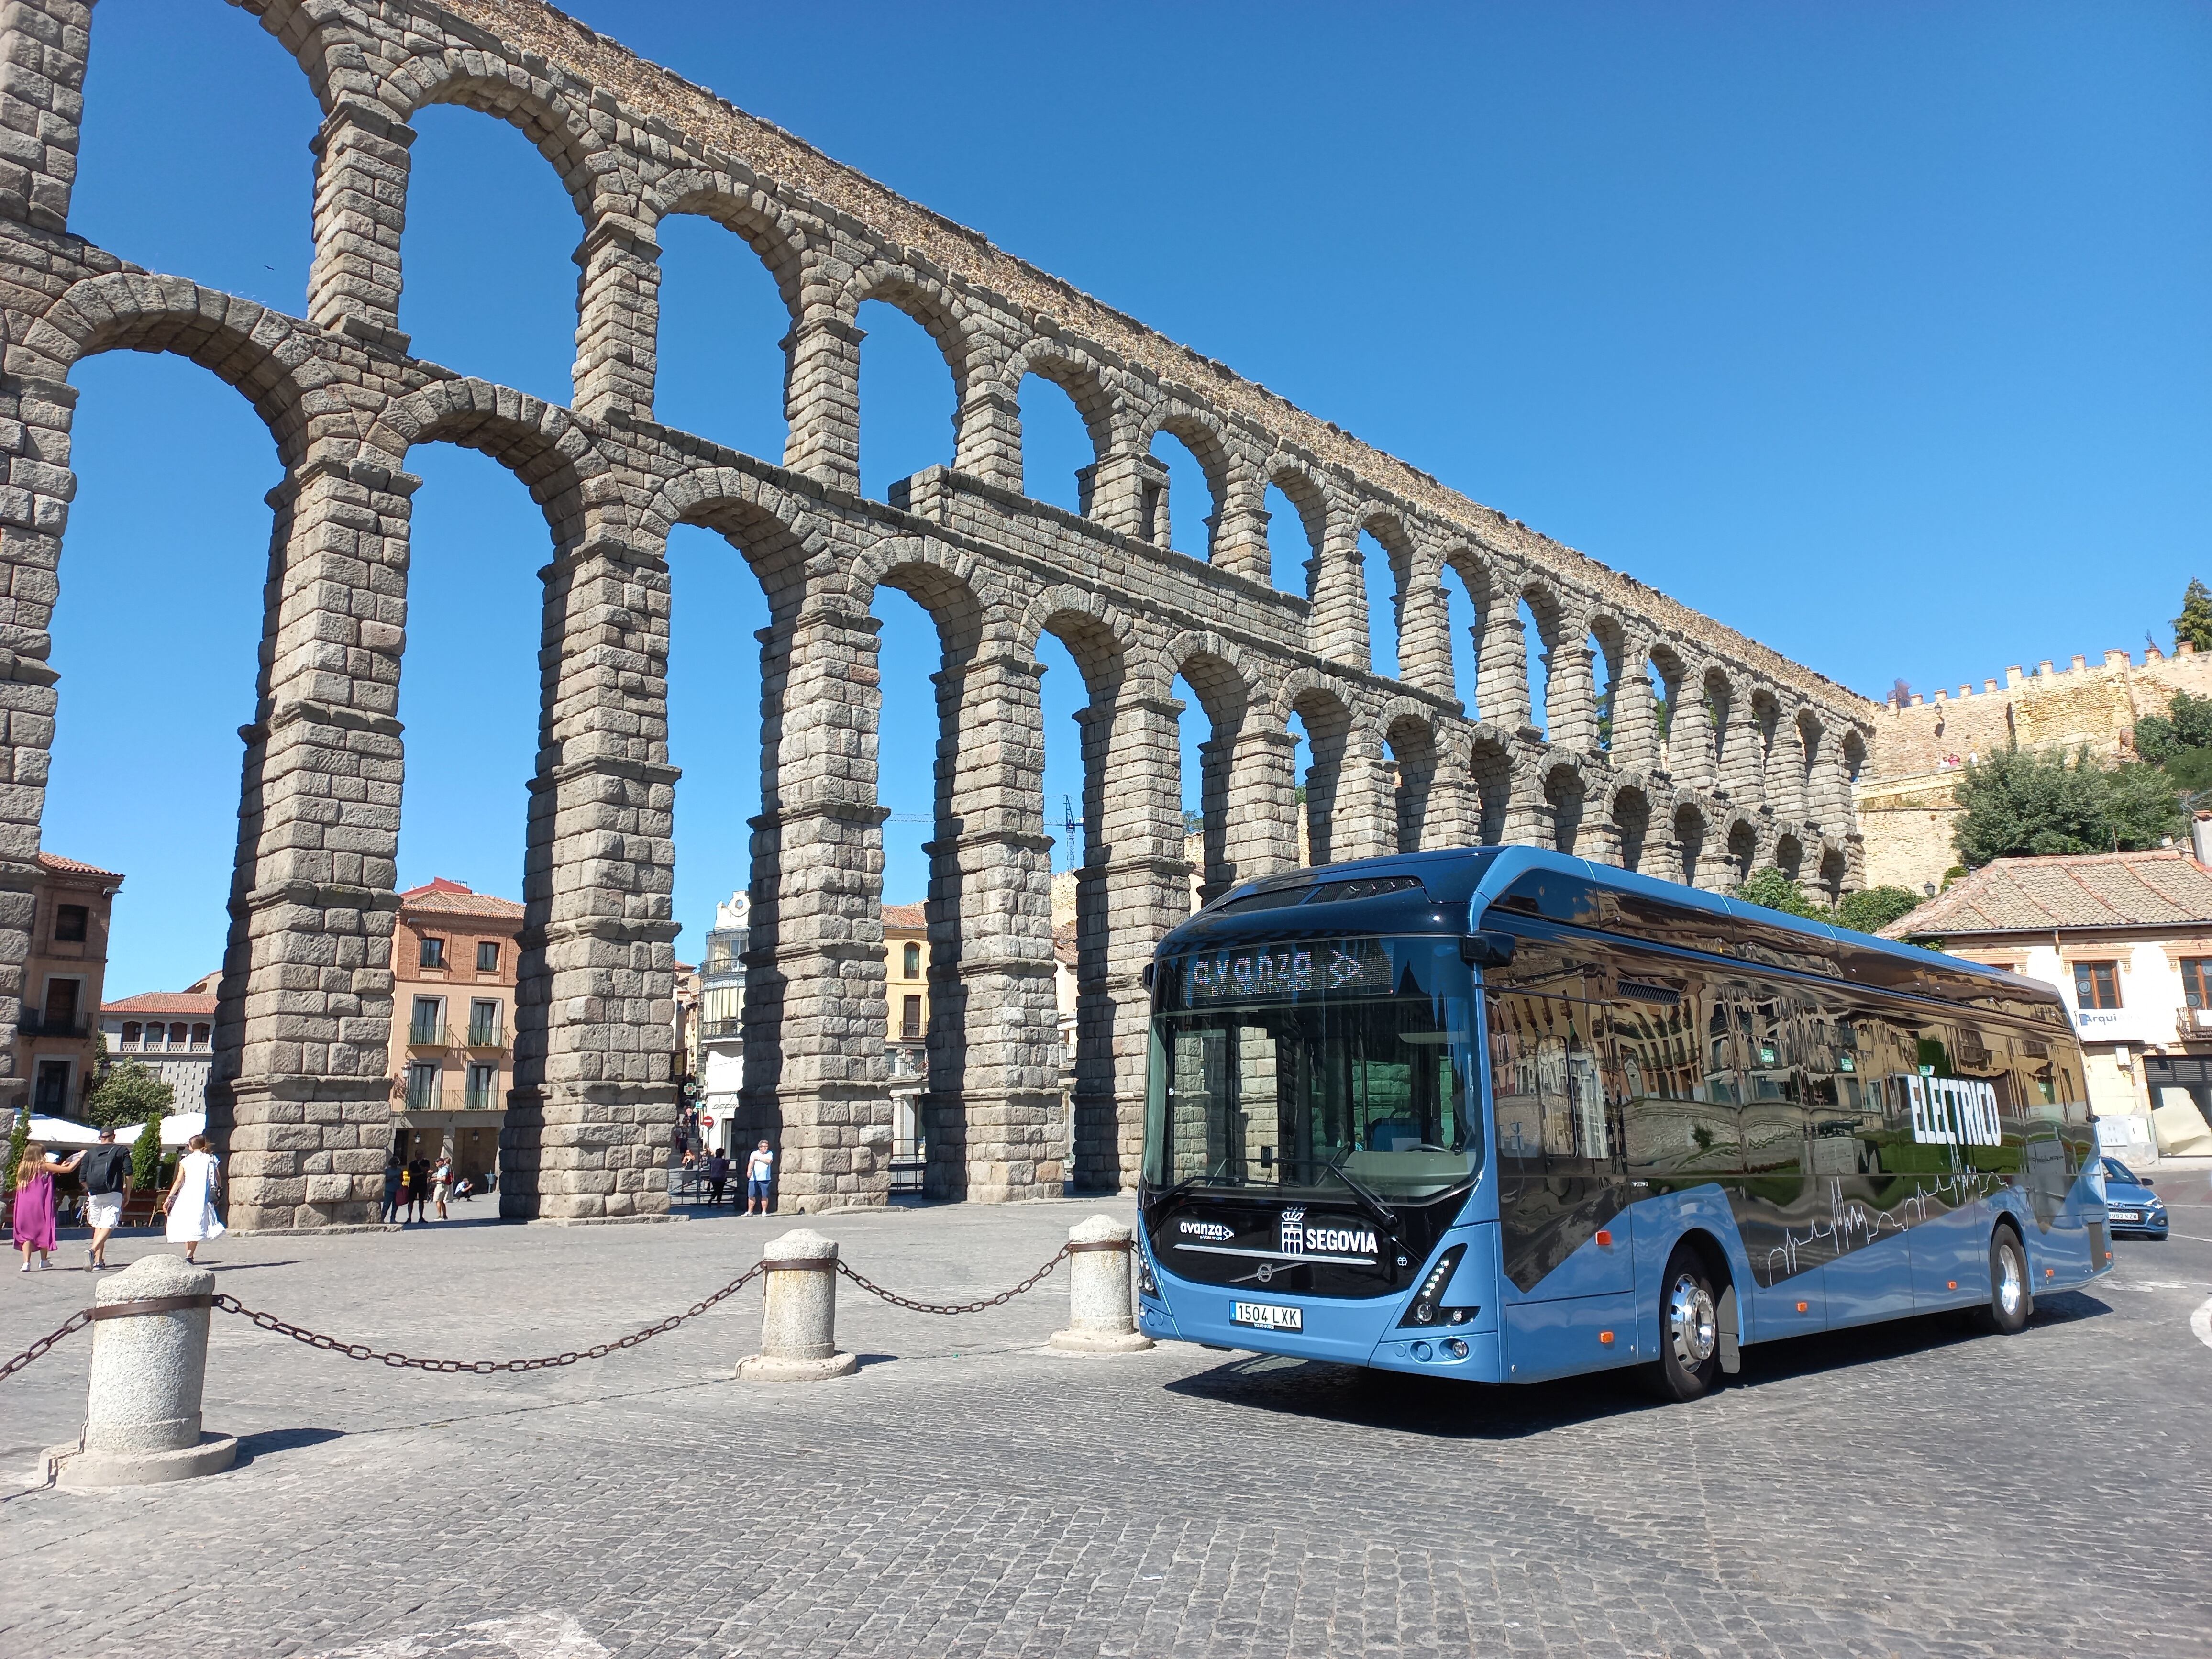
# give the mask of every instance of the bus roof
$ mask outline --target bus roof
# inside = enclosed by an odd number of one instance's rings
[[[1465,905],[1468,929],[1509,924],[1513,915],[1525,915],[1634,937],[1649,932],[1635,915],[1605,915],[1606,906],[1590,907],[1586,896],[1606,893],[1626,900],[1646,919],[1669,912],[1688,923],[1701,915],[1720,924],[1711,937],[1746,941],[1751,947],[1740,953],[1763,964],[1859,981],[1878,988],[1948,1001],[1998,999],[2035,1006],[2038,1023],[2070,1024],[2057,992],[2048,984],[1953,957],[1535,847],[1510,846],[1449,848],[1384,856],[1283,872],[1239,884],[1167,934],[1159,949],[1164,955],[1229,942],[1242,912],[1273,933],[1291,921],[1263,898],[1302,889],[1346,890],[1313,894],[1326,903],[1327,927],[1353,931],[1346,906],[1357,902],[1389,912],[1409,908],[1405,899],[1364,893],[1399,878],[1419,879],[1421,907]],[[1632,903],[1636,898],[1666,908],[1658,913]],[[1737,956],[1737,950],[1705,948],[1704,953]]]

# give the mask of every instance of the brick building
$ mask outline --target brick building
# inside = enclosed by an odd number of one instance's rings
[[[1935,939],[1948,952],[2052,984],[2064,1000],[2083,1047],[2090,1100],[2105,1146],[2119,1157],[2212,1152],[2212,869],[2181,850],[1996,860],[1882,931],[1890,938]]]
[[[394,1005],[404,1024],[396,1020],[390,1076],[395,1147],[406,1158],[453,1153],[457,1174],[484,1175],[495,1168],[512,1070],[517,962],[525,907],[513,901],[475,893],[465,884],[441,878],[401,893],[393,949]]]
[[[42,851],[37,855],[31,930],[22,981],[21,1009],[15,1038],[14,1077],[27,1084],[27,1093],[19,1091],[10,1104],[27,1103],[40,1115],[76,1117],[95,1070],[94,1021],[102,1001],[113,897],[125,880],[122,874]]]

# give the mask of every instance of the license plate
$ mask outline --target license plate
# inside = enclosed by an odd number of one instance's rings
[[[2111,1218],[2115,1221],[2124,1222],[2136,1222],[2142,1218],[2139,1212],[2131,1210],[2115,1210],[2111,1212]]]
[[[1242,1302],[1232,1304],[1231,1323],[1260,1328],[1297,1332],[1303,1330],[1303,1310],[1296,1307]]]

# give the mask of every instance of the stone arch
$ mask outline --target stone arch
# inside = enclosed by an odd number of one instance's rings
[[[1168,397],[1155,404],[1142,428],[1139,448],[1148,452],[1156,437],[1163,432],[1179,441],[1197,461],[1208,489],[1211,511],[1206,518],[1209,544],[1201,555],[1210,562],[1220,546],[1222,521],[1230,507],[1235,486],[1235,463],[1218,415],[1179,398]],[[1164,501],[1154,518],[1153,545],[1167,547],[1170,540]]]
[[[1370,506],[1360,514],[1358,527],[1382,548],[1390,567],[1393,598],[1391,623],[1395,641],[1400,681],[1445,697],[1453,694],[1449,641],[1445,634],[1447,611],[1436,560],[1423,557],[1423,551],[1402,516],[1390,507]]]
[[[1413,852],[1437,844],[1432,805],[1438,764],[1439,745],[1434,710],[1401,696],[1385,706],[1376,724],[1395,762],[1395,851]]]
[[[1469,750],[1469,771],[1476,798],[1476,837],[1480,844],[1494,846],[1504,842],[1511,815],[1514,768],[1510,743],[1506,735],[1486,726],[1477,727]]]
[[[1340,860],[1337,810],[1340,796],[1346,793],[1347,772],[1356,757],[1353,702],[1345,688],[1330,678],[1311,669],[1299,669],[1287,677],[1279,694],[1275,718],[1285,730],[1293,714],[1304,721],[1311,750],[1306,784],[1307,863],[1318,866]]]
[[[1652,821],[1652,808],[1650,796],[1639,783],[1625,783],[1613,791],[1607,816],[1618,838],[1620,866],[1632,872],[1640,871],[1644,862]]]
[[[1805,852],[1804,846],[1795,833],[1785,830],[1775,837],[1771,856],[1773,867],[1785,877],[1794,881],[1799,879],[1803,872]]]
[[[1849,875],[1849,859],[1844,847],[1832,842],[1824,842],[1821,848],[1816,875],[1817,886],[1823,897],[1832,906],[1839,902]]]
[[[1050,381],[1066,392],[1084,422],[1093,447],[1093,466],[1112,451],[1123,412],[1103,366],[1081,349],[1047,337],[1036,337],[1012,361],[1007,374],[1007,394],[1018,398],[1022,381],[1031,374]]]
[[[1708,856],[1709,827],[1703,810],[1695,803],[1686,802],[1678,805],[1672,818],[1674,854],[1680,884],[1702,888],[1711,885],[1711,870]]]
[[[1618,617],[1602,609],[1591,612],[1584,624],[1584,638],[1595,640],[1606,669],[1606,690],[1601,697],[1596,695],[1593,684],[1592,746],[1600,751],[1613,752],[1619,726],[1624,676],[1630,670],[1626,633]]]
[[[631,516],[611,477],[610,467],[586,430],[566,410],[520,392],[471,378],[439,381],[388,405],[364,437],[363,449],[399,468],[413,447],[440,441],[484,453],[514,473],[545,514],[557,544],[580,542],[595,527],[594,520]],[[625,521],[620,528],[634,538],[634,529]]]
[[[744,240],[767,269],[795,323],[802,313],[811,238],[808,231],[767,191],[744,187],[726,173],[692,169],[670,174],[654,182],[639,203],[638,220],[648,229],[656,229],[662,220],[678,216],[703,217],[722,226]]]
[[[359,69],[358,43],[343,17],[331,18],[312,0],[270,0],[257,9],[261,26],[295,58],[319,104],[327,112],[341,95],[374,95],[374,82]]]
[[[381,100],[403,122],[430,105],[450,104],[471,109],[517,127],[555,168],[585,225],[592,225],[622,197],[609,188],[629,177],[620,168],[599,164],[608,146],[554,83],[531,76],[497,56],[471,47],[413,57],[396,68],[380,88]]]
[[[1571,855],[1577,851],[1586,807],[1586,782],[1577,757],[1554,754],[1542,772],[1541,790],[1553,811],[1554,846],[1557,851]]]
[[[1675,764],[1673,744],[1677,734],[1687,672],[1682,658],[1672,645],[1662,641],[1653,642],[1644,655],[1658,681],[1658,708],[1655,710],[1656,765],[1672,775],[1680,775],[1680,769]]]
[[[1727,891],[1732,891],[1747,878],[1756,864],[1759,849],[1759,827],[1749,818],[1738,813],[1727,819],[1722,833],[1722,860]]]
[[[6,352],[8,374],[66,380],[82,359],[116,349],[177,355],[209,370],[246,396],[269,428],[287,467],[303,460],[310,441],[309,394],[331,379],[312,335],[282,314],[177,277],[120,271],[71,284]]]
[[[1702,786],[1727,789],[1748,746],[1742,726],[1743,710],[1741,706],[1738,690],[1729,670],[1720,663],[1708,663],[1699,678],[1700,700],[1705,714],[1710,749],[1709,770],[1705,778],[1698,781]]]
[[[641,517],[641,531],[665,544],[670,532],[678,525],[699,525],[720,533],[744,556],[768,595],[772,615],[780,618],[799,603],[806,586],[810,568],[821,559],[828,543],[822,528],[799,501],[748,471],[716,467],[690,469],[668,481]],[[869,592],[886,567],[880,543],[842,570],[843,591],[857,612],[866,610]]]
[[[1178,633],[1166,643],[1156,676],[1165,694],[1180,676],[1197,696],[1208,726],[1207,739],[1200,745],[1200,869],[1202,902],[1232,885],[1249,854],[1273,850],[1279,836],[1265,833],[1276,826],[1252,822],[1255,816],[1273,817],[1277,803],[1264,797],[1273,793],[1251,775],[1255,768],[1249,757],[1240,769],[1238,751],[1247,746],[1248,725],[1257,693],[1255,671],[1242,647],[1209,631]],[[1179,794],[1188,790],[1188,780],[1183,779]]]
[[[1268,460],[1261,470],[1260,488],[1263,500],[1267,485],[1279,489],[1297,512],[1307,542],[1305,597],[1310,601],[1315,598],[1328,537],[1329,492],[1302,459],[1279,453]]]
[[[1807,823],[1820,823],[1826,817],[1823,774],[1829,757],[1827,729],[1819,713],[1810,706],[1799,709],[1795,724],[1800,753],[1791,757],[1796,765],[1796,817]]]

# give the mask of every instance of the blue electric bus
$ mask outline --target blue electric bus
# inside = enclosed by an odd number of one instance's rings
[[[1693,1399],[1738,1369],[1741,1345],[1939,1310],[1974,1310],[1996,1331],[2019,1331],[2038,1291],[2084,1284],[2112,1264],[2081,1054],[2057,993],[2027,979],[1536,848],[1483,848],[1408,854],[1291,872],[1236,887],[1169,933],[1156,953],[1140,1210],[1140,1324],[1153,1337],[1502,1383],[1639,1365],[1666,1396]]]

